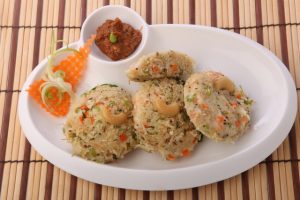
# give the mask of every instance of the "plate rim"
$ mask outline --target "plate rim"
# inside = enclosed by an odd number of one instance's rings
[[[27,120],[29,113],[24,111],[24,107],[28,109],[27,105],[28,95],[25,91],[41,69],[45,63],[47,58],[43,59],[30,74],[23,85],[18,104],[18,113],[21,126],[26,137],[34,148],[47,160],[63,170],[76,176],[90,181],[115,187],[130,189],[153,190],[170,190],[188,188],[212,183],[218,181],[223,180],[243,172],[254,166],[275,150],[287,136],[295,120],[297,111],[297,100],[295,83],[285,65],[269,50],[260,44],[246,37],[239,34],[218,28],[198,25],[178,24],[159,24],[150,26],[149,34],[151,34],[151,29],[158,27],[167,28],[171,27],[197,29],[206,29],[228,35],[239,39],[254,47],[266,56],[270,58],[276,63],[285,79],[285,83],[287,84],[289,104],[287,105],[283,115],[288,119],[286,124],[282,124],[283,119],[280,120],[281,123],[277,124],[270,135],[260,142],[254,145],[262,148],[263,144],[271,141],[271,144],[268,144],[268,151],[264,150],[257,156],[243,163],[236,169],[234,168],[228,169],[228,162],[236,162],[245,154],[249,154],[253,155],[253,145],[236,154],[218,160],[203,164],[173,169],[152,170],[136,169],[122,168],[105,164],[99,164],[76,157],[71,158],[75,164],[80,160],[83,164],[85,169],[91,169],[95,170],[102,169],[104,178],[111,170],[119,177],[121,181],[115,181],[111,179],[107,179],[101,182],[94,176],[88,177],[79,173],[78,169],[70,169],[66,164],[58,162],[60,159],[66,160],[65,156],[70,157],[68,153],[57,147],[35,129],[30,128]],[[217,173],[212,177],[200,180],[185,180],[184,176],[189,176],[206,168],[211,168],[221,164],[226,161],[223,174]],[[56,153],[62,158],[55,159],[53,155],[49,155],[49,150],[45,150],[42,146],[52,147],[51,151]],[[182,173],[182,181],[178,183],[178,175],[175,180],[169,177],[177,173]],[[282,128],[281,133],[274,137],[273,132],[278,131],[278,127]],[[38,141],[32,136],[40,134],[42,140]],[[79,40],[70,45],[77,45]],[[122,184],[126,180],[126,185]],[[168,179],[167,183],[164,179]],[[144,181],[142,184],[140,181]]]

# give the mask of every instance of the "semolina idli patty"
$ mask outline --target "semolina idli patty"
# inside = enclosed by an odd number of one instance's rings
[[[235,141],[248,130],[250,119],[250,111],[253,101],[245,94],[241,88],[237,88],[229,78],[218,72],[208,71],[206,72],[196,73],[190,76],[186,82],[184,88],[184,100],[187,113],[191,121],[200,132],[212,139],[218,141],[224,141],[233,142]]]
[[[106,163],[121,158],[130,151],[135,148],[137,142],[133,124],[132,113],[133,106],[132,102],[131,95],[123,89],[115,85],[109,84],[103,84],[95,87],[89,91],[81,95],[74,105],[73,104],[64,127],[64,132],[68,140],[72,145],[74,153],[86,159],[102,163]]]
[[[134,116],[134,124],[139,142],[139,147],[149,152],[159,152],[163,158],[169,160],[173,160],[179,157],[189,155],[190,153],[201,138],[199,132],[197,132],[186,113],[184,109],[183,94],[183,82],[179,80],[169,79],[164,79],[147,81],[143,83],[140,89],[138,90],[133,99],[134,105],[133,118]]]
[[[165,78],[176,78],[185,79],[193,72],[194,64],[195,66],[193,59],[187,55],[176,51],[170,50],[165,52],[157,52],[146,55],[142,57],[135,63],[131,65],[127,71],[127,75],[130,80],[134,81],[141,82],[154,79]]]

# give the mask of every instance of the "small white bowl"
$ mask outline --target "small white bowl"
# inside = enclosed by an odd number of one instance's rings
[[[113,64],[111,63],[116,63],[121,64],[119,63],[127,62],[135,58],[143,49],[146,43],[148,38],[148,34],[149,30],[148,25],[141,16],[131,9],[127,7],[123,6],[105,6],[98,9],[93,12],[83,23],[80,38],[80,43],[82,44],[86,42],[91,36],[91,35],[95,34],[98,27],[103,24],[106,20],[110,19],[114,20],[116,17],[120,18],[122,22],[130,24],[133,28],[141,30],[142,38],[141,42],[135,51],[130,55],[126,58],[118,61],[113,61],[108,57],[104,54],[101,51],[93,42],[91,49],[91,57],[92,57],[101,62],[108,63]]]

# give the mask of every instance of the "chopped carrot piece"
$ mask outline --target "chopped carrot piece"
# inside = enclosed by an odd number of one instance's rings
[[[152,67],[152,71],[155,73],[159,73],[160,72],[160,68],[156,65],[153,65]]]
[[[208,104],[204,103],[203,103],[199,105],[201,110],[207,110],[209,108]]]
[[[238,105],[237,102],[232,102],[230,103],[232,107],[233,108],[235,109]]]
[[[125,142],[127,139],[127,135],[123,133],[122,132],[119,136],[119,138],[121,142]]]
[[[241,123],[240,120],[236,120],[235,123],[236,127],[240,127]]]
[[[222,115],[218,115],[216,118],[216,121],[221,124],[223,124],[225,119],[226,118]]]
[[[84,120],[83,116],[80,116],[79,119],[80,124],[83,124],[83,120]]]
[[[241,94],[239,92],[237,95],[236,93],[236,98],[241,99]]]
[[[90,117],[89,111],[86,111],[85,114],[86,119],[87,118]]]
[[[177,64],[171,64],[170,66],[172,73],[176,74],[177,73],[178,73],[179,68]]]
[[[94,124],[95,120],[94,117],[90,117],[91,124]]]
[[[184,156],[185,157],[190,155],[190,150],[188,149],[183,149],[182,152],[182,156]]]
[[[245,125],[249,120],[247,116],[243,116],[241,119],[241,120]]]
[[[90,109],[85,105],[83,105],[81,106],[80,107],[81,110],[85,110],[86,111]]]
[[[104,103],[102,102],[97,102],[96,104],[97,106],[102,105],[104,105]]]
[[[175,160],[176,159],[172,154],[168,154],[167,159],[168,160]]]

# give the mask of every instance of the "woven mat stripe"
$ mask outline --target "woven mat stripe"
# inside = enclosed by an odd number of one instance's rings
[[[281,49],[283,57],[283,61],[290,70],[289,63],[289,56],[292,52],[288,52],[287,41],[287,37],[286,28],[284,27],[280,27],[281,46],[282,48]],[[298,163],[292,163],[292,174],[294,193],[294,198],[296,199],[300,199],[300,192],[299,187],[300,189],[299,172]],[[295,127],[293,126],[289,134],[290,144],[290,151],[291,157],[292,159],[296,159],[298,158],[297,153],[297,141]],[[282,1],[278,0],[278,4],[279,20],[280,23],[285,23],[285,8],[288,6]]]
[[[25,199],[27,192],[28,175],[29,171],[29,163],[24,163],[22,170],[21,182],[20,193],[20,199]],[[33,48],[33,59],[31,67],[32,69],[38,64],[39,60],[38,61],[39,55],[39,45],[41,34],[41,30],[42,29],[38,28],[36,29],[35,30],[35,38]],[[39,26],[40,24],[41,26],[42,12],[43,4],[43,0],[39,0],[41,1],[38,1],[37,6],[36,22],[35,24]],[[30,152],[31,146],[26,138],[23,156],[25,160],[29,159],[30,157]]]
[[[272,178],[274,182],[275,196],[276,197],[277,197],[281,196],[281,188],[278,184],[278,181],[279,175],[284,176],[285,176],[285,173],[279,173],[284,171],[282,170],[280,172],[277,165],[275,168],[272,166],[273,173],[268,173],[269,179]],[[263,41],[265,41],[265,45],[267,46],[274,52],[278,55],[281,53],[279,52],[278,54],[278,50],[276,51],[277,48],[274,47],[275,46],[273,43],[273,47],[272,46],[272,42],[274,43],[274,38],[276,39],[274,36],[274,29],[272,30],[270,30],[266,31],[266,35],[264,31],[264,37],[267,38]],[[268,17],[266,13],[271,13],[270,9],[267,12],[266,7],[270,8],[269,7],[271,5],[266,5],[266,2],[263,2],[264,11],[263,12],[263,20],[267,17],[268,21],[269,20],[273,18],[269,16]],[[276,36],[278,36],[279,32],[279,31],[277,28],[275,31],[275,36]],[[280,45],[280,39],[277,37],[277,41],[279,41],[279,42],[276,42],[277,46]],[[281,145],[279,152],[281,152],[283,148],[283,145]],[[271,156],[267,158],[270,160],[272,159],[272,156]],[[278,153],[276,152],[279,150],[276,150],[274,154],[273,152],[273,155]],[[273,35],[271,35],[272,33]],[[282,169],[282,165],[281,168]]]
[[[289,67],[290,71],[296,82],[297,87],[299,88],[300,82],[300,48],[299,44],[300,36],[300,29],[297,27],[286,27],[287,39],[288,56],[289,60]],[[288,0],[290,1],[285,1],[285,22],[289,22],[300,18],[300,14],[296,11],[298,10],[299,12],[300,5],[300,1]],[[300,156],[300,150],[299,141],[300,133],[298,133],[296,128],[296,138],[298,138],[297,143],[298,141],[298,145],[296,145],[297,151],[297,156]]]
[[[233,13],[234,19],[233,17],[234,22],[233,22],[235,27],[239,27],[241,22],[244,24],[244,20],[241,20],[240,16],[240,12],[244,13],[243,12],[243,10],[240,10],[240,2],[236,0],[234,0],[233,3]],[[241,175],[241,176],[242,191],[243,199],[249,199],[249,187],[248,176],[248,172],[243,172]],[[238,29],[234,29],[234,32],[239,33],[240,33],[240,30]],[[243,7],[242,9],[244,9]],[[246,31],[245,29],[244,31]]]
[[[286,28],[284,27],[280,27],[281,48],[282,56],[283,63],[290,69],[291,69],[289,60],[289,54],[293,52],[288,52],[287,41],[287,35]],[[300,188],[299,177],[298,163],[293,163],[291,164],[292,172],[293,187],[294,197],[296,199],[300,199],[300,191],[296,188]],[[289,134],[289,139],[290,155],[292,159],[297,158],[297,148],[295,126],[294,128],[294,125]],[[285,5],[283,1],[278,1],[279,22],[281,23],[285,23],[285,10],[284,8],[288,6],[286,5]],[[290,194],[291,192],[287,193]],[[290,187],[287,188],[290,189]]]
[[[287,27],[287,36],[289,53],[290,65],[290,70],[292,73],[295,79],[297,86],[300,86],[300,56],[299,43],[300,33],[299,28],[295,27]],[[285,1],[285,22],[291,22],[292,20],[296,20],[300,19],[299,8],[300,10],[300,1],[288,0],[290,1]]]
[[[288,178],[289,176],[290,169],[285,166],[279,164],[272,167],[273,172],[272,174],[268,172],[268,178],[270,181],[270,176],[274,181],[275,198],[279,198],[283,196],[281,195],[287,196],[287,186],[285,185],[290,185],[291,179]],[[263,30],[264,36],[264,45],[276,54],[281,59],[281,41],[279,28],[274,28],[269,30]],[[278,6],[276,1],[270,2],[262,1],[262,17],[263,21],[270,23],[278,23],[278,17],[273,17],[278,15]],[[267,159],[283,159],[288,158],[289,146],[287,145],[289,142],[287,138],[282,145],[280,145],[278,149]],[[271,2],[274,5],[270,5]],[[285,182],[287,184],[281,184]],[[275,9],[271,8],[274,7]]]
[[[1,2],[3,3],[2,5],[3,9],[2,7],[2,17],[0,21],[1,24],[6,25],[11,24],[9,25],[13,24],[13,19],[14,3],[10,0],[6,0]]]
[[[18,121],[16,121],[17,115],[16,109],[17,109],[18,94],[13,94],[11,102],[11,107],[10,114],[8,135],[6,143],[6,152],[5,159],[18,159],[18,157],[22,157],[22,153],[25,139],[23,135],[21,135],[20,130],[20,126]],[[18,30],[17,46],[17,50],[15,66],[13,87],[19,87],[21,81],[22,81],[26,78],[22,74],[26,75],[27,67],[26,69],[27,63],[31,60],[27,58],[27,54],[30,54],[31,50],[27,51],[29,44],[32,35],[30,30]],[[20,180],[22,168],[18,167],[18,169],[16,165],[6,165],[4,169],[2,184],[2,195],[9,199],[16,198],[19,196]],[[20,19],[27,20],[31,18],[31,14],[27,14],[25,17],[26,10],[31,9],[31,4],[26,5],[22,2],[20,6]]]
[[[0,144],[0,160],[2,160],[5,158],[6,148],[7,138],[8,134],[10,117],[10,113],[12,97],[12,93],[5,93],[5,97],[3,113],[1,128],[0,139],[1,137]],[[8,71],[8,78],[6,84],[7,88],[13,88],[14,75],[16,59],[17,47],[19,33],[17,30],[13,30],[11,34],[12,34],[11,38],[11,46],[9,58]],[[14,5],[13,25],[17,25],[19,24],[20,10],[20,1],[15,0]],[[0,163],[0,190],[2,189],[3,173],[4,169],[4,165]]]
[[[58,194],[57,192],[53,192],[53,177],[54,167],[53,165],[49,163],[47,166],[46,183],[45,199],[49,199],[50,200],[52,196],[52,194],[57,195],[55,194],[59,195]],[[58,22],[58,26],[62,26],[64,24],[65,16],[65,0],[60,0],[62,1],[59,1]],[[61,40],[65,39],[63,37],[64,30],[59,28],[56,36],[57,40]],[[56,48],[58,49],[62,47],[62,43],[57,43],[57,44]],[[56,187],[55,189],[57,189]],[[55,198],[54,196],[53,198]]]
[[[273,168],[270,162],[268,162],[266,166],[267,181],[268,195],[270,199],[274,199],[275,198],[274,183],[273,172]],[[262,22],[262,15],[261,0],[257,0],[255,1],[256,19],[256,25],[261,26]],[[258,28],[260,29],[256,29],[257,38],[257,42],[263,45],[264,41],[262,28]],[[267,159],[267,161],[271,161],[270,156]]]

